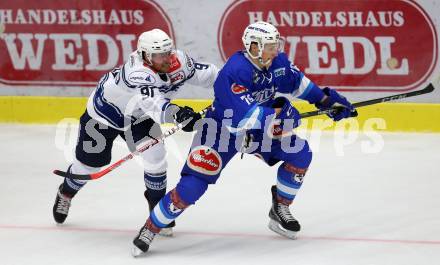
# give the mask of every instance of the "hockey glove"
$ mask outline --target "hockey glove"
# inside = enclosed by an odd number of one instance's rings
[[[277,116],[272,131],[274,137],[282,136],[283,132],[283,128],[286,124],[290,124],[289,125],[289,129],[297,128],[300,124],[300,115],[298,111],[291,103],[287,98],[283,97],[276,97],[272,106],[272,108],[281,108],[280,112]]]
[[[186,106],[184,107],[179,107],[179,110],[175,113],[174,118],[175,122],[178,123],[183,123],[184,125],[181,129],[186,132],[190,132],[194,130],[194,126],[196,122],[202,118],[200,114],[194,111],[191,107]]]
[[[321,110],[325,110],[335,106],[336,108],[335,110],[327,114],[329,117],[335,121],[338,121],[344,118],[355,117],[359,114],[352,105],[344,96],[340,95],[337,91],[327,87],[323,89],[324,94],[326,95],[321,102],[315,104],[316,107]]]

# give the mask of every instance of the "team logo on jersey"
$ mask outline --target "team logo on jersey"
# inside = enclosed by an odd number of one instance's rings
[[[263,78],[261,82],[262,85],[266,79],[267,81],[267,83],[270,84],[272,83],[272,79],[273,77],[271,72],[270,71],[267,75],[263,73]]]
[[[170,75],[170,80],[172,84],[174,84],[179,81],[184,80],[185,76],[184,72],[183,71],[179,71],[175,73]]]
[[[257,91],[252,93],[253,98],[258,102],[260,103],[260,104],[265,102],[272,98],[273,98],[276,92],[276,88],[275,86],[271,86],[273,87],[262,89],[264,90]]]
[[[235,94],[240,94],[246,92],[247,92],[247,88],[241,85],[240,85],[233,83],[231,87],[232,92]]]
[[[193,149],[189,155],[187,161],[187,165],[193,170],[200,173],[207,175],[211,175],[211,176],[219,174],[222,168],[222,161],[221,157],[216,150],[206,146],[200,146]]]

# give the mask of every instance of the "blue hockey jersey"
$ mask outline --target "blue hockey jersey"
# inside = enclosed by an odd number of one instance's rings
[[[255,129],[263,129],[265,124],[266,116],[274,114],[274,110],[271,106],[276,92],[285,94],[289,94],[312,103],[318,102],[325,96],[319,87],[312,82],[289,61],[285,53],[281,53],[273,59],[272,63],[268,69],[262,69],[253,63],[246,52],[240,51],[231,56],[220,72],[214,84],[214,92],[215,98],[213,104],[213,111],[206,117],[211,117],[219,121],[224,117],[232,119],[232,125],[229,130],[233,133],[237,133],[244,130]]]

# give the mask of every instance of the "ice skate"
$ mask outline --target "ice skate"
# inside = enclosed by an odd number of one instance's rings
[[[285,237],[292,239],[296,239],[296,235],[300,230],[300,225],[298,221],[292,216],[289,209],[289,205],[281,203],[277,199],[277,192],[276,186],[272,186],[271,190],[272,196],[272,206],[270,210],[269,215],[270,221],[268,225],[269,229]]]
[[[151,231],[145,226],[144,227],[143,226],[139,232],[139,233],[133,241],[134,245],[132,249],[132,253],[133,257],[139,257],[145,255],[149,249],[149,247],[156,234]]]
[[[61,184],[58,190],[55,202],[53,208],[53,217],[57,224],[62,224],[66,219],[67,218],[73,196],[74,195],[66,194],[68,193],[63,193],[62,188],[63,184]]]

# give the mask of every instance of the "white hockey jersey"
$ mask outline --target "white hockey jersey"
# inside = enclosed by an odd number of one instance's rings
[[[129,60],[123,65],[104,75],[99,82],[96,88],[92,93],[88,100],[87,107],[88,114],[96,120],[117,129],[126,129],[135,120],[145,115],[147,115],[157,123],[172,122],[165,114],[168,107],[173,96],[182,86],[186,81],[190,84],[208,88],[212,88],[219,70],[215,65],[207,63],[200,63],[196,62],[184,52],[177,50],[173,55],[171,67],[168,73],[157,73],[143,62],[141,55],[136,52],[130,54]]]

